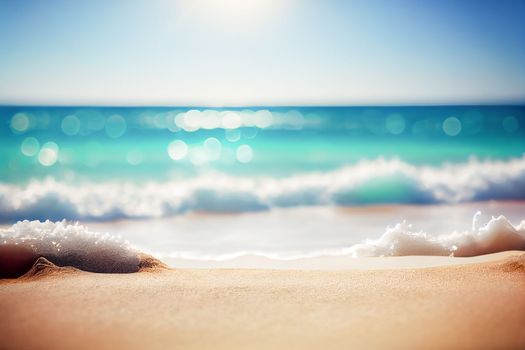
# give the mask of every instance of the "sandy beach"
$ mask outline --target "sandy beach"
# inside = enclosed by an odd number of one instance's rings
[[[411,257],[390,260],[383,266],[395,266],[390,268],[349,268],[336,270],[258,269],[181,269],[151,268],[138,273],[122,274],[97,274],[39,263],[30,274],[18,279],[2,280],[0,284],[0,329],[2,349],[144,349],[182,348],[187,349],[320,349],[377,348],[418,349],[473,348],[480,349],[517,349],[525,347],[525,255],[521,252],[508,252],[481,257],[460,259],[458,263],[441,266],[417,268],[421,258]]]
[[[0,321],[0,350],[247,350],[450,349],[525,350],[525,1],[429,1],[161,0],[139,1],[111,0],[0,0]]]

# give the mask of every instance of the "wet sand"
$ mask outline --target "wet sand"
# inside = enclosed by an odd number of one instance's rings
[[[293,349],[344,349],[353,348],[442,349],[446,348],[507,349],[525,348],[525,254],[514,252],[474,258],[464,258],[457,264],[419,268],[421,257],[404,257],[404,266],[396,266],[395,260],[388,260],[392,267],[379,269],[353,268],[316,270],[308,269],[179,269],[151,268],[138,273],[122,274],[97,274],[41,263],[23,278],[0,281],[0,348],[13,349],[144,349]]]

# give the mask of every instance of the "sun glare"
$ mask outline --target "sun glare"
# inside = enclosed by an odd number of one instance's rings
[[[282,11],[284,6],[290,2],[286,0],[282,1],[254,0],[180,0],[181,8],[185,15],[195,18],[200,18],[205,20],[209,23],[228,27],[247,26],[260,24],[271,19],[271,17]]]

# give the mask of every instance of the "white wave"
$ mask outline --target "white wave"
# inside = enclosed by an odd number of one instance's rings
[[[418,255],[452,255],[457,257],[474,256],[510,250],[525,250],[525,220],[515,227],[504,216],[494,217],[484,226],[479,226],[478,221],[480,212],[474,214],[472,230],[461,232],[455,232],[443,235],[433,236],[421,231],[413,231],[411,226],[405,221],[387,229],[381,237],[375,240],[369,240],[345,249],[343,253],[355,256],[395,256]]]
[[[508,160],[489,160],[481,161],[474,158],[465,163],[447,164],[437,167],[412,165],[398,159],[365,161],[333,171],[303,174],[282,178],[254,177],[237,177],[216,173],[181,181],[151,182],[143,184],[122,183],[111,181],[96,183],[73,184],[50,179],[35,181],[23,186],[4,183],[0,185],[0,221],[6,222],[27,219],[110,220],[120,218],[150,218],[170,216],[189,211],[230,212],[261,211],[276,207],[310,206],[315,205],[347,205],[393,203],[454,203],[494,199],[525,199],[525,156]]]
[[[43,222],[26,220],[17,223],[6,229],[0,229],[0,245],[15,245],[27,248],[34,253],[35,257],[44,257],[59,266],[72,266],[86,271],[99,272],[135,272],[139,270],[140,259],[139,252],[133,248],[126,242],[116,236],[89,231],[86,227],[78,224],[71,224],[64,221],[56,222],[47,221]]]

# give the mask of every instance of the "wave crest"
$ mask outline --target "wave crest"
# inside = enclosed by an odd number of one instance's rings
[[[505,161],[481,161],[474,159],[458,164],[445,164],[439,167],[411,165],[398,159],[365,161],[333,171],[297,175],[285,178],[251,178],[230,176],[223,174],[210,174],[193,179],[182,181],[152,182],[140,185],[112,182],[74,184],[56,181],[52,179],[31,182],[27,185],[0,184],[0,221],[9,222],[26,219],[53,220],[110,220],[122,218],[150,218],[170,216],[190,211],[225,212],[239,212],[267,210],[273,207],[286,207],[324,205],[407,204],[456,203],[483,200],[525,200],[525,156]]]

